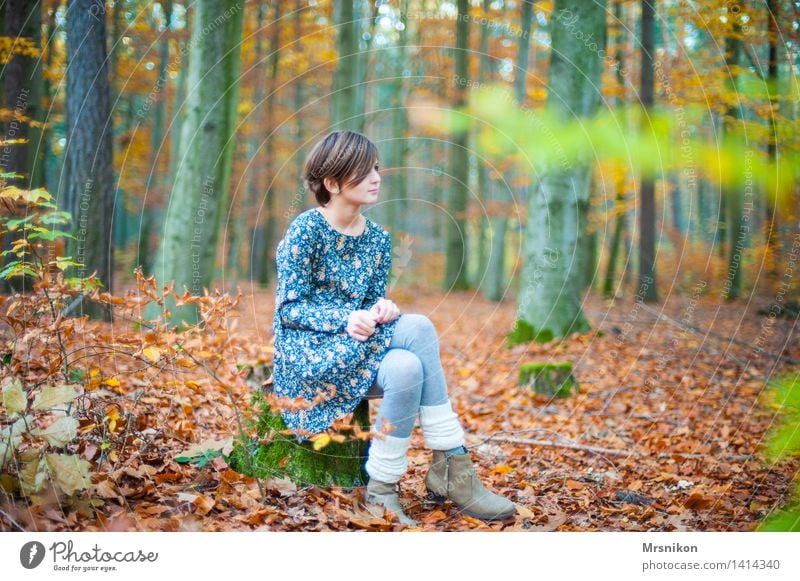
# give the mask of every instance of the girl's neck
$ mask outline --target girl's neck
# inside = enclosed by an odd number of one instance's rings
[[[361,205],[341,204],[333,205],[330,201],[326,206],[319,206],[319,210],[332,226],[336,229],[345,233],[359,233],[362,229]]]

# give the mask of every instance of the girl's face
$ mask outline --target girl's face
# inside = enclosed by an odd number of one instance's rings
[[[331,201],[339,197],[344,201],[357,205],[371,204],[377,201],[381,178],[379,172],[379,163],[376,161],[370,173],[359,183],[346,188],[339,188],[338,194],[335,190],[337,186],[333,181],[329,187],[327,177],[325,181],[327,189],[332,193]]]

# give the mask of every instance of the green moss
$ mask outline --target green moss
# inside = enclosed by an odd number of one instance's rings
[[[313,443],[308,441],[301,443],[293,436],[280,434],[286,427],[280,414],[273,412],[260,391],[254,395],[253,403],[259,407],[259,416],[256,424],[258,441],[243,442],[237,441],[231,454],[230,465],[234,470],[256,477],[287,477],[300,486],[314,485],[326,487],[336,484],[344,488],[363,486],[369,479],[363,467],[368,452],[368,442],[348,437],[344,442],[331,442],[319,451],[313,449]],[[364,400],[355,414],[355,420],[364,432],[369,430],[368,402]]]
[[[533,341],[541,343],[545,343],[550,341],[554,338],[554,334],[552,330],[548,328],[541,329],[537,331],[531,324],[524,320],[518,319],[515,323],[515,327],[506,338],[506,342],[507,346],[512,347],[516,345]]]
[[[524,364],[520,367],[519,378],[519,385],[530,385],[535,392],[554,397],[568,397],[571,393],[579,393],[579,384],[572,374],[573,366],[572,362],[565,362],[551,363],[533,362]]]
[[[512,347],[516,345],[533,341],[540,343],[546,343],[551,341],[555,338],[563,338],[568,336],[573,333],[581,333],[592,329],[581,313],[570,324],[563,328],[558,328],[544,327],[537,330],[534,326],[527,321],[520,319],[516,319],[514,328],[506,337],[506,347]]]

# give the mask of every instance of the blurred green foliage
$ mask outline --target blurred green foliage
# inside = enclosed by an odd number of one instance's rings
[[[767,396],[771,399],[771,404],[777,411],[776,423],[768,435],[763,451],[765,459],[772,464],[790,457],[800,454],[800,371],[776,378],[769,382]],[[771,532],[784,531],[800,532],[800,489],[795,481],[792,498],[783,508],[772,514],[759,526],[758,530]]]

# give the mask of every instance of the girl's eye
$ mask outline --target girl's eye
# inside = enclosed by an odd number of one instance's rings
[[[378,171],[379,171],[379,164],[376,164],[374,167],[375,170]]]

